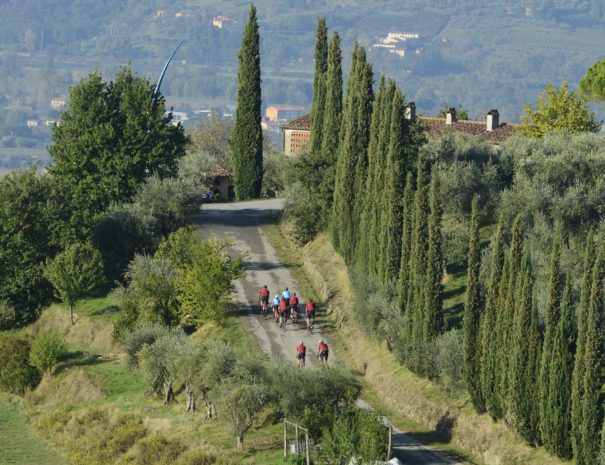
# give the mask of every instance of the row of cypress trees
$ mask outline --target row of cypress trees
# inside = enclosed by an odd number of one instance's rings
[[[564,458],[575,457],[577,465],[596,465],[599,456],[602,400],[604,340],[603,288],[605,273],[605,247],[597,247],[591,234],[587,240],[580,302],[574,307],[571,281],[561,273],[562,233],[556,230],[550,260],[548,295],[544,316],[544,327],[540,329],[529,250],[524,244],[522,218],[516,218],[512,226],[510,246],[506,247],[504,223],[500,222],[491,243],[490,257],[491,269],[484,293],[479,280],[480,258],[478,203],[475,198],[471,220],[467,284],[464,317],[464,353],[466,381],[473,405],[479,413],[487,412],[495,419],[504,419],[513,430],[530,444],[543,444],[548,451]],[[577,314],[577,325],[573,324]]]

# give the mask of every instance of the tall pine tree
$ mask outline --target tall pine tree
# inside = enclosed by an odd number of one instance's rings
[[[259,36],[256,14],[256,8],[251,4],[249,14],[249,18],[243,33],[242,42],[239,54],[239,59],[237,97],[237,109],[230,142],[232,155],[234,191],[238,200],[242,200],[259,197],[261,192],[263,172],[262,147],[263,143],[261,125],[261,82]]]
[[[584,374],[582,382],[583,394],[580,402],[581,410],[581,420],[579,426],[582,439],[582,445],[576,456],[576,464],[581,465],[587,465],[597,463],[599,455],[600,440],[599,435],[602,419],[601,405],[599,401],[603,387],[604,351],[604,332],[605,320],[603,286],[603,281],[605,277],[605,249],[600,245],[593,269],[588,311],[586,315],[585,330],[584,352],[583,356]]]
[[[321,148],[326,98],[326,83],[328,63],[328,44],[326,18],[318,17],[314,58],[315,64],[315,70],[313,90],[313,97],[311,109],[311,131],[310,152],[315,153],[319,152]]]
[[[536,357],[531,351],[536,349],[537,325],[533,325],[533,284],[529,257],[526,253],[521,268],[518,272],[519,276],[515,279],[517,295],[516,301],[517,306],[511,342],[512,352],[509,363],[510,373],[510,386],[508,392],[508,407],[509,415],[508,420],[513,430],[531,444],[536,441],[532,425],[532,420],[534,405],[534,393],[537,375],[535,363]]]
[[[408,171],[403,198],[401,254],[398,280],[397,283],[397,305],[402,315],[406,311],[405,307],[408,299],[410,279],[410,267],[411,245],[411,239],[413,227],[413,199],[414,195],[413,186],[413,175],[411,171]]]
[[[341,137],[335,182],[334,201],[332,213],[331,229],[332,241],[347,263],[351,263],[356,249],[359,210],[356,205],[366,174],[368,145],[372,98],[372,80],[373,76],[371,66],[367,63],[365,50],[356,44],[353,53],[353,63],[347,86],[347,96],[341,132]]]
[[[570,280],[567,278],[560,306],[560,317],[557,325],[552,343],[551,356],[547,362],[550,366],[547,371],[549,377],[544,382],[548,382],[548,389],[540,391],[546,392],[547,398],[540,398],[541,406],[540,425],[543,443],[546,450],[560,457],[569,459],[572,455],[571,434],[571,384],[573,368],[573,351],[575,347],[574,314],[572,303]]]
[[[584,254],[583,274],[580,304],[577,311],[577,339],[572,378],[572,404],[571,408],[572,436],[572,443],[574,455],[576,458],[583,454],[582,409],[582,400],[584,397],[584,389],[583,380],[586,369],[585,362],[586,333],[587,329],[588,311],[593,270],[595,258],[595,246],[592,232],[590,232],[587,237]]]
[[[481,389],[487,410],[494,419],[496,416],[496,384],[497,376],[495,360],[497,356],[497,330],[498,300],[500,283],[503,275],[505,259],[504,242],[504,223],[500,218],[495,235],[491,242],[491,269],[488,284],[484,315],[481,325],[481,368],[480,373]]]
[[[480,326],[481,316],[480,268],[481,266],[479,224],[479,206],[478,197],[474,196],[472,203],[472,209],[470,225],[467,276],[467,281],[463,321],[464,343],[464,372],[468,390],[474,407],[479,414],[485,412],[485,403],[482,393],[480,379],[481,330]]]
[[[550,262],[549,295],[545,312],[545,328],[544,339],[538,386],[539,394],[540,425],[542,438],[545,445],[550,444],[561,420],[550,415],[553,409],[552,403],[555,394],[550,392],[551,386],[550,381],[552,373],[550,371],[553,366],[552,359],[555,348],[556,331],[559,324],[562,288],[561,290],[560,251],[560,234],[558,230],[553,242]],[[560,386],[553,386],[557,391]]]

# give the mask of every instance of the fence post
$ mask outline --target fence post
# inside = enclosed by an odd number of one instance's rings
[[[287,459],[287,420],[284,419],[284,459]]]
[[[310,447],[309,440],[308,429],[305,429],[305,433],[306,455],[306,465],[310,465]]]

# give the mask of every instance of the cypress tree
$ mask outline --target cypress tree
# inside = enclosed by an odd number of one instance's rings
[[[583,378],[586,370],[585,363],[586,330],[587,322],[589,300],[595,256],[595,247],[592,232],[589,232],[586,242],[584,256],[583,271],[583,275],[580,304],[577,311],[577,339],[572,378],[572,405],[571,409],[572,435],[572,443],[574,456],[578,457],[582,454],[583,448],[582,421],[582,400],[584,396]]]
[[[243,33],[239,57],[237,100],[237,109],[231,137],[234,191],[238,200],[242,200],[259,197],[261,192],[263,172],[261,116],[261,82],[259,37],[255,6],[251,4],[249,14],[249,19]]]
[[[601,433],[601,444],[600,461],[601,465],[605,465],[605,423],[604,421]]]
[[[556,331],[559,324],[560,315],[561,293],[560,264],[560,240],[557,232],[557,236],[553,241],[550,263],[549,290],[549,295],[545,312],[545,331],[538,386],[539,394],[539,401],[541,437],[545,445],[551,443],[553,437],[557,431],[560,418],[556,418],[551,415],[553,407],[551,404],[554,398],[554,393],[550,393],[551,385],[550,381],[552,374],[550,371],[553,365],[552,357],[555,346]],[[558,390],[559,386],[553,387]]]
[[[321,149],[322,155],[327,165],[332,167],[336,165],[336,155],[338,150],[339,142],[340,124],[342,116],[342,67],[341,63],[342,59],[340,45],[340,39],[338,33],[334,32],[328,48],[328,58],[326,84],[326,91],[324,116],[322,132]]]
[[[380,80],[373,107],[371,127],[370,128],[370,140],[368,148],[368,164],[366,181],[364,187],[364,191],[361,197],[362,211],[359,228],[360,234],[357,251],[357,264],[367,271],[368,274],[375,274],[376,270],[371,262],[371,256],[375,257],[377,254],[376,240],[371,234],[372,226],[378,213],[375,203],[378,197],[379,190],[376,184],[377,165],[382,161],[378,159],[383,155],[377,152],[380,129],[384,110],[386,88],[384,75],[382,75]],[[374,253],[370,253],[373,247]]]
[[[537,331],[537,325],[534,329],[532,322],[532,311],[534,307],[532,304],[533,286],[528,256],[526,255],[523,260],[522,267],[516,280],[517,286],[517,309],[512,336],[512,352],[509,365],[510,369],[510,387],[508,394],[509,423],[514,431],[530,443],[534,442],[532,427],[533,394],[535,386],[535,366],[533,362],[535,358],[531,351],[535,348],[533,330]]]
[[[581,412],[581,422],[579,426],[582,437],[582,446],[575,460],[578,465],[587,465],[596,463],[599,457],[599,432],[601,428],[601,405],[599,401],[603,385],[604,351],[604,338],[603,329],[605,321],[603,290],[603,280],[605,276],[605,251],[601,245],[593,268],[591,288],[586,321],[583,362],[584,366],[584,376],[582,381],[583,395],[580,402]]]
[[[430,215],[428,221],[428,236],[429,240],[427,262],[427,266],[425,290],[425,303],[423,337],[424,344],[428,344],[443,330],[444,319],[442,307],[442,288],[443,266],[441,220],[442,222],[442,210],[439,195],[439,182],[437,174],[434,170],[431,175],[430,198]],[[425,368],[429,368],[428,363]]]
[[[522,278],[521,267],[523,256],[523,227],[522,220],[519,215],[513,222],[511,243],[509,253],[509,268],[508,283],[504,283],[503,292],[500,297],[500,310],[497,321],[498,341],[497,345],[498,355],[496,372],[498,376],[498,385],[497,389],[498,403],[501,408],[500,415],[504,417],[507,397],[510,385],[509,371],[510,358],[514,350],[512,339],[516,309],[516,303],[517,291],[520,287],[518,280]]]
[[[381,118],[381,124],[378,130],[378,136],[376,150],[376,159],[374,175],[374,182],[376,187],[375,196],[371,201],[374,212],[371,218],[371,222],[369,226],[369,236],[373,242],[369,250],[369,271],[378,276],[380,269],[380,259],[386,245],[386,238],[387,232],[382,228],[383,220],[383,216],[387,207],[386,196],[384,187],[386,180],[388,153],[390,137],[392,110],[391,103],[397,90],[394,81],[389,81],[385,90],[383,110]]]
[[[336,156],[339,145],[339,136],[342,114],[342,75],[340,42],[339,35],[335,32],[330,42],[328,53],[328,60],[326,82],[326,92],[321,144],[321,167],[322,171],[318,187],[318,193],[323,200],[323,209],[321,213],[322,218],[328,218],[332,209],[336,167]]]
[[[539,400],[539,392],[537,388],[540,367],[542,348],[542,340],[539,327],[540,323],[539,318],[538,308],[535,302],[532,308],[532,323],[530,337],[531,342],[530,351],[530,357],[529,368],[531,371],[531,381],[532,385],[530,410],[530,419],[531,443],[537,446],[540,442],[540,423]]]
[[[407,308],[406,349],[409,369],[419,373],[423,356],[425,348],[423,344],[424,300],[425,275],[427,268],[428,234],[428,214],[429,209],[426,164],[423,158],[419,157],[417,168],[416,189],[414,197],[414,227],[412,235],[412,251],[410,261],[411,276],[410,281],[410,290],[408,296]]]
[[[359,61],[358,44],[355,43],[352,55],[351,68],[347,82],[347,92],[340,127],[338,150],[336,157],[336,169],[334,187],[334,195],[330,226],[331,239],[335,249],[343,255],[344,244],[340,243],[344,232],[350,230],[350,221],[353,214],[354,194],[354,185],[353,178],[355,169],[356,159],[352,151],[355,147],[353,142],[355,138],[352,134],[356,129],[354,91]]]
[[[497,354],[497,336],[496,327],[498,311],[498,300],[500,284],[504,271],[505,258],[504,249],[504,228],[503,219],[500,219],[497,228],[496,233],[490,244],[491,250],[491,270],[488,284],[484,315],[481,325],[481,362],[480,377],[482,394],[485,401],[486,408],[492,417],[496,419],[495,398],[495,393],[497,374],[495,370],[494,358]]]
[[[567,278],[560,306],[560,316],[552,342],[551,357],[549,362],[548,377],[544,382],[548,382],[548,389],[544,390],[547,394],[547,399],[541,399],[540,425],[542,436],[542,441],[546,450],[563,458],[569,459],[572,455],[571,434],[571,385],[573,366],[573,352],[575,345],[575,337],[573,317],[573,309],[571,295],[571,283]],[[544,354],[542,358],[544,364]]]
[[[315,71],[313,89],[313,98],[311,110],[311,131],[310,152],[315,153],[319,152],[321,148],[325,106],[326,102],[326,82],[328,63],[328,47],[326,17],[319,17],[317,23],[317,27],[314,59],[315,63]]]
[[[380,281],[385,284],[393,283],[397,279],[401,257],[402,224],[403,226],[402,211],[403,207],[402,200],[406,168],[405,151],[404,143],[407,127],[404,115],[404,103],[402,94],[397,90],[394,95],[391,106],[391,121],[390,138],[387,162],[387,169],[385,175],[385,183],[383,187],[385,199],[385,204],[382,210],[381,227],[386,233],[383,247],[379,256],[379,273]]]
[[[356,44],[354,51],[353,65],[347,86],[347,102],[345,108],[335,183],[334,201],[331,228],[333,242],[348,264],[352,261],[356,247],[359,209],[356,205],[366,173],[369,132],[372,98],[372,76],[371,66],[367,63],[365,50]]]
[[[401,251],[401,255],[397,285],[397,305],[401,313],[404,314],[409,292],[411,243],[411,239],[413,227],[413,198],[414,194],[413,187],[413,176],[411,171],[408,171],[404,192],[403,199],[402,230]]]
[[[479,413],[485,412],[485,402],[482,394],[480,381],[481,331],[480,325],[481,319],[481,302],[479,277],[481,264],[480,247],[478,198],[475,194],[472,203],[472,209],[470,225],[467,276],[467,281],[463,321],[464,343],[464,371],[466,382],[474,408]]]

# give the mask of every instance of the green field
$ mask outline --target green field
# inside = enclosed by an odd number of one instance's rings
[[[21,465],[60,465],[65,463],[60,454],[29,427],[27,417],[23,411],[18,399],[5,395],[0,395],[0,463],[4,465],[16,464]]]

